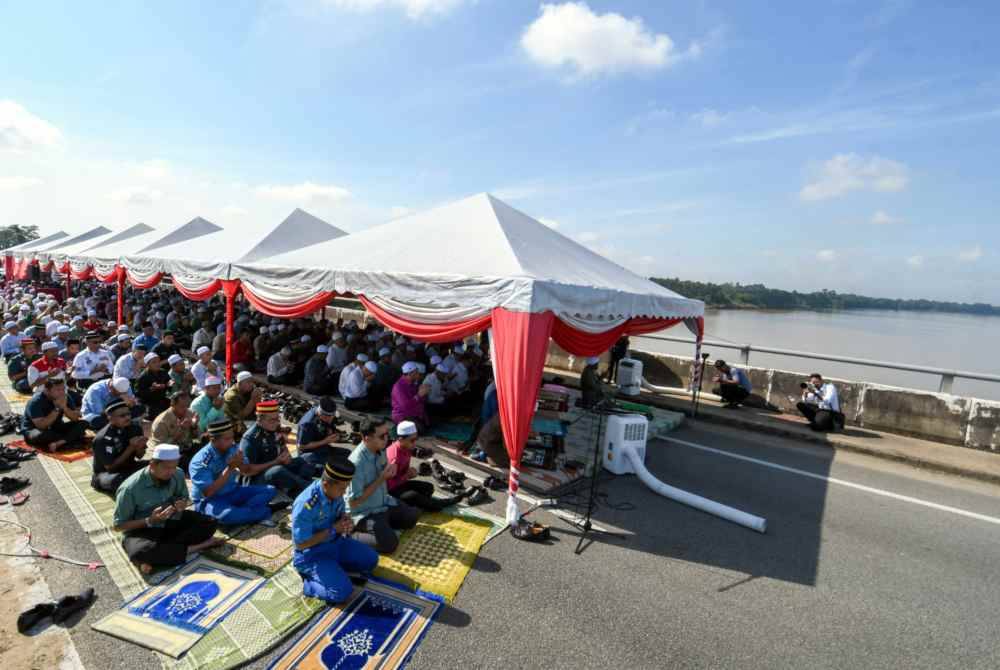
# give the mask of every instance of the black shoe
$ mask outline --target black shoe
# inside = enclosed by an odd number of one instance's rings
[[[430,465],[432,469],[432,474],[434,478],[443,484],[449,482],[448,471],[435,459],[431,461]]]
[[[418,471],[419,476],[424,476],[424,477],[432,475],[432,470],[430,464],[426,463],[427,462],[423,462],[419,464]]]
[[[497,477],[490,475],[483,482],[483,486],[488,489],[496,491],[503,491],[507,489],[506,483]]]
[[[468,496],[466,501],[468,505],[473,506],[492,501],[485,488],[479,486],[474,488],[474,491]]]
[[[277,501],[273,501],[268,502],[267,505],[271,511],[272,514],[285,509],[291,505],[291,501],[285,500]]]
[[[443,482],[438,485],[441,489],[453,494],[459,494],[463,492],[464,488],[462,485],[450,482]]]
[[[456,471],[452,471],[447,474],[448,479],[453,483],[462,485],[467,478],[465,473]]]
[[[39,604],[22,613],[18,616],[17,625],[19,633],[25,634],[36,625],[45,619],[53,616],[56,610],[56,604],[51,602]]]
[[[88,588],[77,596],[66,596],[60,599],[56,604],[56,609],[52,616],[54,623],[61,624],[68,620],[74,614],[89,607],[95,599],[95,593],[93,588]]]
[[[18,463],[10,461],[3,457],[0,457],[0,472],[4,472],[12,470],[18,467]]]
[[[3,477],[0,481],[0,494],[8,494],[19,490],[29,485],[31,479],[23,478]]]

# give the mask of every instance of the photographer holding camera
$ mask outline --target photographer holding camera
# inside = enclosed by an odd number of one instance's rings
[[[720,385],[713,390],[714,394],[721,396],[725,407],[730,408],[736,408],[749,396],[752,390],[752,385],[748,376],[744,370],[730,366],[725,361],[720,359],[715,362],[716,375],[713,381]]]
[[[819,373],[812,373],[808,382],[801,383],[802,393],[802,400],[796,404],[797,408],[809,422],[812,430],[820,432],[828,432],[838,429],[843,429],[845,418],[840,409],[838,393],[833,383],[825,382]]]

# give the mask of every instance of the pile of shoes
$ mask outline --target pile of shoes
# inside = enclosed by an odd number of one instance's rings
[[[0,472],[4,472],[12,470],[18,467],[20,462],[31,459],[35,457],[35,453],[30,451],[19,449],[4,445],[0,445]]]
[[[18,631],[22,634],[26,634],[37,625],[46,619],[51,618],[54,623],[61,625],[67,622],[74,614],[89,607],[96,598],[94,588],[89,588],[76,596],[64,596],[56,602],[43,603],[36,605],[18,616],[17,625]]]
[[[295,395],[281,391],[270,393],[268,398],[279,402],[282,414],[285,420],[296,425],[306,413],[312,409],[311,403]]]
[[[550,528],[536,522],[531,522],[523,518],[516,523],[510,525],[510,532],[515,538],[531,542],[543,542],[550,539]]]
[[[429,463],[430,474],[437,482],[440,488],[450,493],[464,497],[468,505],[472,506],[491,501],[485,488],[481,486],[472,486],[466,487],[465,482],[467,477],[464,473],[457,471],[450,471],[443,467],[435,458]]]
[[[433,454],[433,450],[427,447],[421,446],[415,446],[412,450],[412,456],[419,459],[425,459],[430,458]]]
[[[21,490],[30,485],[30,479],[26,478],[6,477],[1,477],[0,482],[0,504],[5,504],[8,502],[15,506],[23,505],[30,498],[29,494]]]

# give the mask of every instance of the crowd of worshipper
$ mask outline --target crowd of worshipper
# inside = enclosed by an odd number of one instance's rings
[[[13,389],[29,395],[19,431],[30,447],[50,451],[80,449],[90,443],[93,455],[92,487],[115,498],[114,526],[124,534],[123,549],[144,573],[178,564],[190,553],[216,545],[215,528],[252,523],[274,526],[273,514],[290,506],[295,568],[302,574],[306,594],[338,603],[352,592],[351,574],[367,575],[382,555],[397,549],[397,530],[413,527],[422,511],[438,511],[476,493],[474,486],[437,498],[433,482],[420,480],[410,460],[419,438],[437,422],[459,415],[476,419],[473,436],[491,464],[508,465],[485,340],[429,345],[403,337],[379,325],[310,318],[283,320],[270,318],[240,303],[234,323],[234,379],[227,387],[225,305],[219,297],[198,304],[167,287],[125,291],[122,324],[115,321],[118,311],[116,286],[78,281],[73,296],[60,301],[51,287],[22,283],[9,285],[1,294],[5,332],[0,345]],[[294,428],[282,424],[281,405],[271,392],[289,386],[299,386],[316,401],[296,425],[297,453],[293,455],[285,442]],[[354,449],[333,447],[347,438],[338,429],[338,397],[345,408],[362,413]]]

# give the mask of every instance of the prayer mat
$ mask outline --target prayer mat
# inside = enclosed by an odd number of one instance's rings
[[[454,442],[465,442],[471,439],[474,426],[472,423],[452,422],[445,422],[433,425],[429,432],[431,436]]]
[[[7,446],[34,453],[63,462],[73,462],[87,458],[92,455],[90,447],[66,451],[49,452],[49,450],[32,447],[22,440],[16,440],[9,443]]]
[[[273,520],[279,525],[270,528],[257,524],[242,526],[235,529],[228,535],[226,544],[210,549],[206,553],[216,559],[227,563],[258,570],[269,576],[275,573],[292,559],[294,549],[291,537],[290,525],[290,509],[286,509],[273,515]]]
[[[326,605],[321,600],[303,597],[302,592],[303,586],[301,578],[290,564],[280,570],[223,621],[212,629],[178,661],[161,656],[166,670],[230,670],[246,664],[280,645],[285,638],[306,623]]]
[[[478,554],[492,527],[491,522],[464,516],[455,516],[443,513],[422,514],[416,526],[403,532],[397,549],[392,555],[381,556],[374,573],[378,577],[417,590],[437,594],[452,602]]]
[[[296,642],[284,655],[269,666],[269,670],[393,670],[402,668],[420,643],[432,624],[441,602],[379,583],[369,582],[364,588],[356,589],[347,602],[330,607]]]
[[[204,558],[197,558],[182,566],[161,584],[148,589],[92,626],[96,630],[176,658],[188,650],[211,629],[224,619],[262,585],[264,580],[256,574],[215,563]]]
[[[509,525],[506,520],[500,517],[481,510],[477,507],[471,507],[464,504],[456,504],[442,510],[448,514],[485,521],[491,524],[490,530],[483,542],[484,545],[505,531]]]

